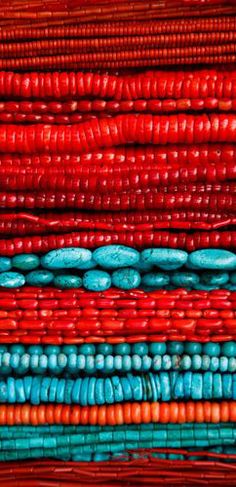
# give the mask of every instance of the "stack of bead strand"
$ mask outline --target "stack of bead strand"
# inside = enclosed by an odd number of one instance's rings
[[[235,485],[236,396],[236,200],[235,138],[236,134],[235,8],[232,2],[206,0],[199,9],[194,1],[145,2],[138,0],[117,2],[115,9],[105,0],[95,6],[90,0],[72,0],[64,2],[17,1],[11,4],[4,0],[0,8],[0,70],[0,140],[0,459],[1,463],[0,484],[19,485],[68,486],[99,481],[104,485],[152,484],[209,485]],[[182,64],[182,71],[170,70],[173,64]],[[128,66],[142,71],[123,71]],[[189,64],[198,64],[197,68],[190,71]],[[169,68],[165,71],[156,68],[162,65]],[[111,68],[123,70],[102,72]],[[215,70],[208,66],[218,63]]]

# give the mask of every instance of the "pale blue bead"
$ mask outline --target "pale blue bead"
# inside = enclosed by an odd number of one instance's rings
[[[33,271],[29,273],[25,276],[26,282],[28,284],[29,284],[33,286],[42,286],[50,284],[53,281],[54,277],[53,273],[49,271],[45,270],[36,270],[38,271]]]
[[[141,257],[143,261],[154,265],[159,267],[164,270],[173,270],[177,269],[181,267],[186,263],[188,256],[187,252],[178,249],[162,248],[155,249],[152,248],[144,250],[141,254]]]
[[[23,275],[23,274],[18,273],[9,271],[10,272],[4,272],[0,274],[0,287],[14,288],[23,286],[25,283],[25,279]]]
[[[227,283],[229,279],[229,273],[225,272],[203,272],[201,275],[201,282],[205,284],[221,286]]]
[[[21,254],[17,255],[12,258],[12,266],[18,269],[26,271],[36,269],[40,264],[40,260],[38,256],[34,254],[28,253],[30,254]]]
[[[110,288],[111,284],[111,278],[109,274],[107,272],[99,270],[92,270],[87,272],[86,272],[83,277],[83,284],[86,289],[93,291],[103,291]]]
[[[168,285],[170,281],[170,278],[168,274],[162,273],[156,273],[152,272],[154,273],[148,273],[143,275],[141,281],[144,286],[148,286],[158,288],[164,287]]]
[[[178,287],[192,287],[199,283],[200,279],[198,275],[198,274],[191,272],[176,272],[172,274],[171,273],[170,279],[172,284],[173,284]]]
[[[230,251],[218,249],[201,249],[203,250],[198,250],[191,253],[188,257],[188,262],[192,265],[196,266],[200,269],[225,270],[236,270],[236,255]]]
[[[76,247],[68,247],[70,248],[65,248],[53,250],[44,255],[41,259],[41,265],[45,268],[54,270],[61,269],[68,269],[75,268],[80,269],[80,265],[84,265],[91,260],[92,256],[92,252],[88,249]]]
[[[56,276],[53,281],[54,285],[59,288],[64,289],[80,288],[82,285],[82,280],[79,276],[66,274],[62,274],[57,276]]]
[[[140,285],[141,281],[141,277],[139,273],[139,272],[132,268],[122,268],[115,271],[112,274],[111,280],[113,285],[121,289],[127,290],[136,288]]]
[[[0,257],[0,272],[5,272],[10,270],[12,266],[11,263],[11,259],[7,257]]]
[[[138,251],[130,247],[122,245],[107,245],[96,249],[93,253],[93,258],[100,266],[105,268],[116,269],[122,267],[127,267],[135,265],[139,262],[140,255]]]

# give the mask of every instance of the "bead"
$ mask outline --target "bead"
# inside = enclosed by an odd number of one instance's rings
[[[116,269],[122,267],[127,267],[135,265],[139,262],[140,255],[138,251],[130,247],[122,245],[107,245],[96,249],[93,253],[93,258],[98,265],[104,268],[109,269]]]
[[[198,275],[196,273],[186,272],[174,272],[170,277],[170,282],[176,286],[177,287],[187,287],[185,288],[191,287],[189,288],[195,287],[195,285],[199,283],[200,279]]]
[[[55,277],[54,278],[53,282],[55,286],[61,288],[61,289],[65,289],[80,288],[82,285],[82,280],[79,276],[67,274],[62,274]]]
[[[183,353],[184,351],[184,346],[183,342],[176,342],[172,341],[167,343],[167,349],[168,353],[173,354],[179,354],[179,355]]]
[[[131,352],[131,345],[128,343],[122,343],[114,345],[114,352],[115,354],[124,355],[129,355]]]
[[[128,268],[119,269],[113,272],[111,277],[111,281],[113,285],[121,289],[127,290],[136,288],[140,285],[141,281],[141,277],[139,273],[139,272],[132,268]]]
[[[49,272],[51,271],[43,270],[36,270],[38,271],[33,271],[29,273],[25,276],[26,282],[28,284],[29,284],[33,286],[44,286],[49,284],[53,281],[54,277],[53,273]]]
[[[132,345],[132,353],[135,354],[142,356],[148,354],[148,345],[146,343],[142,343],[136,343]]]
[[[236,255],[230,251],[218,249],[205,249],[203,250],[198,250],[193,252],[189,254],[188,258],[188,262],[193,265],[200,269],[227,270],[236,270]]]
[[[113,350],[113,348],[111,344],[107,343],[102,343],[97,345],[97,353],[104,355],[107,355],[112,354]]]
[[[147,249],[141,252],[141,257],[143,261],[154,265],[159,267],[164,270],[173,270],[177,269],[185,264],[187,260],[188,256],[187,252],[180,250],[165,248],[159,249]]]
[[[222,286],[228,282],[229,278],[229,273],[225,272],[203,272],[201,276],[201,282],[208,285],[208,284],[214,286]]]
[[[185,345],[185,352],[191,355],[197,354],[201,354],[202,350],[202,344],[197,342],[186,342]]]
[[[162,273],[157,273],[151,272],[153,273],[148,273],[143,275],[141,280],[143,285],[157,288],[161,288],[166,286],[169,284],[170,280],[170,279],[169,275]]]
[[[215,343],[209,342],[210,343],[203,344],[203,353],[209,355],[211,357],[215,356],[219,356],[221,351],[221,349],[219,343]]]
[[[84,345],[80,345],[78,349],[78,352],[84,355],[95,355],[96,349],[94,344],[82,344]],[[77,353],[77,351],[74,351],[74,353]]]
[[[14,288],[23,286],[25,283],[25,279],[23,275],[19,273],[8,271],[10,272],[4,272],[0,274],[0,287]]]
[[[111,285],[111,278],[109,274],[107,272],[99,270],[92,270],[86,272],[83,277],[83,284],[86,289],[93,291],[104,291],[110,287]]]
[[[226,356],[227,357],[236,357],[236,342],[234,341],[230,341],[222,344],[222,351],[221,349],[222,354]]]
[[[0,259],[0,272],[5,272],[10,270],[12,266],[11,261],[11,259],[10,258],[1,256]]]
[[[166,352],[166,343],[164,342],[151,342],[149,346],[149,350],[152,355],[164,355]]]
[[[92,254],[90,250],[84,248],[74,247],[70,247],[68,248],[64,248],[53,250],[44,255],[41,259],[41,264],[44,268],[53,270],[60,269],[69,269],[73,268],[80,269],[80,265],[83,265],[90,261],[92,257]]]
[[[16,268],[24,271],[36,269],[40,264],[40,260],[38,256],[34,254],[17,254],[19,255],[15,255],[12,259],[12,266]]]

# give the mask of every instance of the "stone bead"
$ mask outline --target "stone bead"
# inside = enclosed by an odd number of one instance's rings
[[[138,356],[143,356],[148,354],[148,347],[147,343],[141,342],[137,342],[132,345],[132,353],[135,354],[140,355]]]
[[[196,354],[201,354],[202,350],[202,344],[198,342],[186,342],[185,345],[185,352],[191,355]]]
[[[222,355],[225,355],[227,357],[236,357],[236,342],[234,341],[230,341],[222,344]]]
[[[53,281],[54,285],[59,288],[64,289],[80,288],[82,285],[82,280],[79,276],[66,274],[62,274],[57,276],[56,276]]]
[[[211,357],[215,356],[219,356],[221,351],[221,348],[219,343],[209,342],[204,344],[203,345],[203,353],[210,356]]]
[[[38,271],[33,271],[29,273],[25,276],[26,282],[26,283],[31,285],[34,286],[44,286],[49,284],[53,281],[54,277],[53,273],[49,271],[45,270],[36,270]]]
[[[104,268],[111,269],[116,269],[122,267],[127,267],[135,265],[139,262],[140,255],[138,251],[130,247],[122,245],[107,245],[96,249],[93,253],[93,258],[96,263],[100,266]]]
[[[177,269],[181,267],[186,263],[188,256],[187,252],[181,250],[166,248],[155,249],[146,249],[141,253],[141,257],[143,261],[154,265],[159,267],[164,270],[173,270]]]
[[[53,250],[44,255],[41,259],[41,265],[45,268],[53,270],[62,269],[69,269],[73,268],[80,269],[80,265],[82,264],[82,266],[91,261],[92,256],[92,252],[89,250],[84,248],[71,247],[67,248],[64,248]]]
[[[193,265],[200,269],[224,270],[236,270],[236,255],[230,251],[218,249],[201,249],[203,250],[198,250],[191,253],[188,257],[188,262]]]
[[[227,283],[229,279],[229,273],[225,272],[203,272],[201,276],[201,282],[208,285],[212,285],[221,286]]]
[[[108,355],[112,354],[113,348],[113,346],[111,344],[107,343],[101,343],[97,345],[97,353],[104,355]]]
[[[236,284],[236,272],[232,272],[230,275],[230,281],[232,284]]]
[[[0,274],[0,287],[15,288],[23,286],[25,283],[25,279],[24,275],[16,272],[12,272],[10,271],[8,272],[4,272]]]
[[[122,343],[114,345],[114,352],[115,354],[124,355],[129,355],[131,352],[131,345],[128,343]]]
[[[170,277],[171,283],[178,287],[192,287],[199,283],[200,280],[199,275],[193,272],[174,272]]]
[[[165,354],[167,349],[166,344],[165,342],[153,342],[149,344],[149,350],[152,355],[163,355]]]
[[[103,291],[109,289],[111,285],[111,278],[109,274],[107,272],[99,270],[91,270],[87,272],[86,272],[83,277],[83,284],[86,289],[93,291]]]
[[[140,285],[141,281],[141,277],[139,273],[139,272],[132,268],[122,268],[117,270],[112,273],[111,281],[114,286],[119,288],[122,289],[127,290],[136,288]]]
[[[11,261],[11,259],[7,257],[2,257],[4,256],[0,257],[0,272],[5,272],[10,270],[12,266]]]
[[[170,281],[170,278],[168,274],[161,273],[157,273],[151,272],[153,273],[148,273],[142,276],[142,283],[144,286],[148,286],[157,288],[161,288],[168,285]]]
[[[177,354],[181,355],[184,351],[184,343],[182,342],[171,341],[167,343],[167,349],[168,353],[173,354]]]
[[[40,264],[40,260],[38,256],[34,254],[28,253],[30,254],[21,254],[17,255],[12,258],[12,266],[16,268],[24,271],[36,269]]]

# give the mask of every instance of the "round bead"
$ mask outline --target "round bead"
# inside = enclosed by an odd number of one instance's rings
[[[53,281],[54,285],[59,288],[64,289],[80,288],[82,285],[82,279],[78,276],[74,275],[70,275],[63,274],[56,276]]]
[[[152,355],[164,355],[166,352],[167,347],[165,342],[153,342],[149,344],[149,350]]]
[[[95,355],[96,351],[95,345],[93,344],[83,344],[78,347],[78,351],[80,354],[87,355]]]
[[[54,275],[50,271],[44,270],[36,270],[38,271],[33,271],[29,273],[25,276],[26,282],[26,283],[31,285],[34,286],[44,286],[49,284],[53,281]]]
[[[107,355],[112,354],[113,348],[113,346],[111,344],[107,343],[102,343],[97,345],[97,353],[104,355]]]
[[[43,348],[43,347],[39,345],[32,345],[28,347],[28,353],[32,355],[34,354],[41,355],[43,352],[46,353],[47,348],[46,346],[44,351]],[[60,350],[60,349],[58,346],[57,349],[56,347],[58,354]]]
[[[0,287],[15,288],[23,286],[25,283],[25,277],[21,274],[16,272],[12,272],[10,271],[8,272],[4,272],[0,274]]]
[[[107,272],[99,270],[92,270],[87,272],[86,272],[83,277],[83,284],[86,289],[93,291],[103,291],[109,289],[111,285],[111,278],[109,274]]]
[[[9,348],[10,353],[17,353],[21,355],[25,352],[25,346],[20,344],[13,344],[15,345],[11,345]],[[0,353],[2,351],[1,349]]]
[[[186,342],[184,346],[185,350],[185,354],[186,353],[190,355],[197,354],[201,354],[202,350],[202,344],[198,342]]]
[[[179,355],[183,353],[184,351],[184,343],[182,342],[178,342],[172,341],[167,343],[167,352],[171,354],[179,354]]]
[[[127,343],[119,343],[121,344],[114,345],[114,352],[115,354],[124,355],[129,355],[131,352],[131,345]]]
[[[1,256],[0,259],[0,272],[5,272],[10,270],[12,266],[11,261],[11,259],[10,258]]]
[[[16,268],[24,271],[36,269],[40,264],[40,260],[38,256],[34,254],[21,254],[17,255],[12,258],[12,266]]]
[[[92,257],[92,252],[88,249],[76,247],[71,247],[69,248],[64,248],[53,250],[44,255],[41,259],[41,264],[44,268],[53,270],[60,269],[69,269],[73,268],[80,269],[80,265],[83,265],[90,261]]]
[[[147,249],[141,252],[141,259],[149,264],[152,264],[164,270],[173,270],[177,269],[181,267],[186,263],[188,256],[187,252],[181,250],[166,248],[154,249],[156,248]]]
[[[210,357],[219,356],[221,351],[221,348],[219,343],[209,342],[204,344],[203,345],[203,353],[210,356]]]
[[[148,345],[146,343],[142,342],[138,343],[138,342],[132,345],[132,353],[135,354],[142,356],[148,354]]]
[[[136,288],[140,285],[141,281],[141,277],[138,271],[132,268],[122,268],[115,271],[112,274],[111,280],[113,285],[121,289],[127,290]]]
[[[234,341],[230,341],[222,344],[222,355],[225,355],[227,357],[236,357],[236,342]]]
[[[122,267],[127,267],[135,265],[139,262],[140,255],[138,251],[130,247],[122,245],[106,245],[108,246],[103,246],[97,249],[93,253],[93,258],[101,267],[109,269],[116,269]]]

